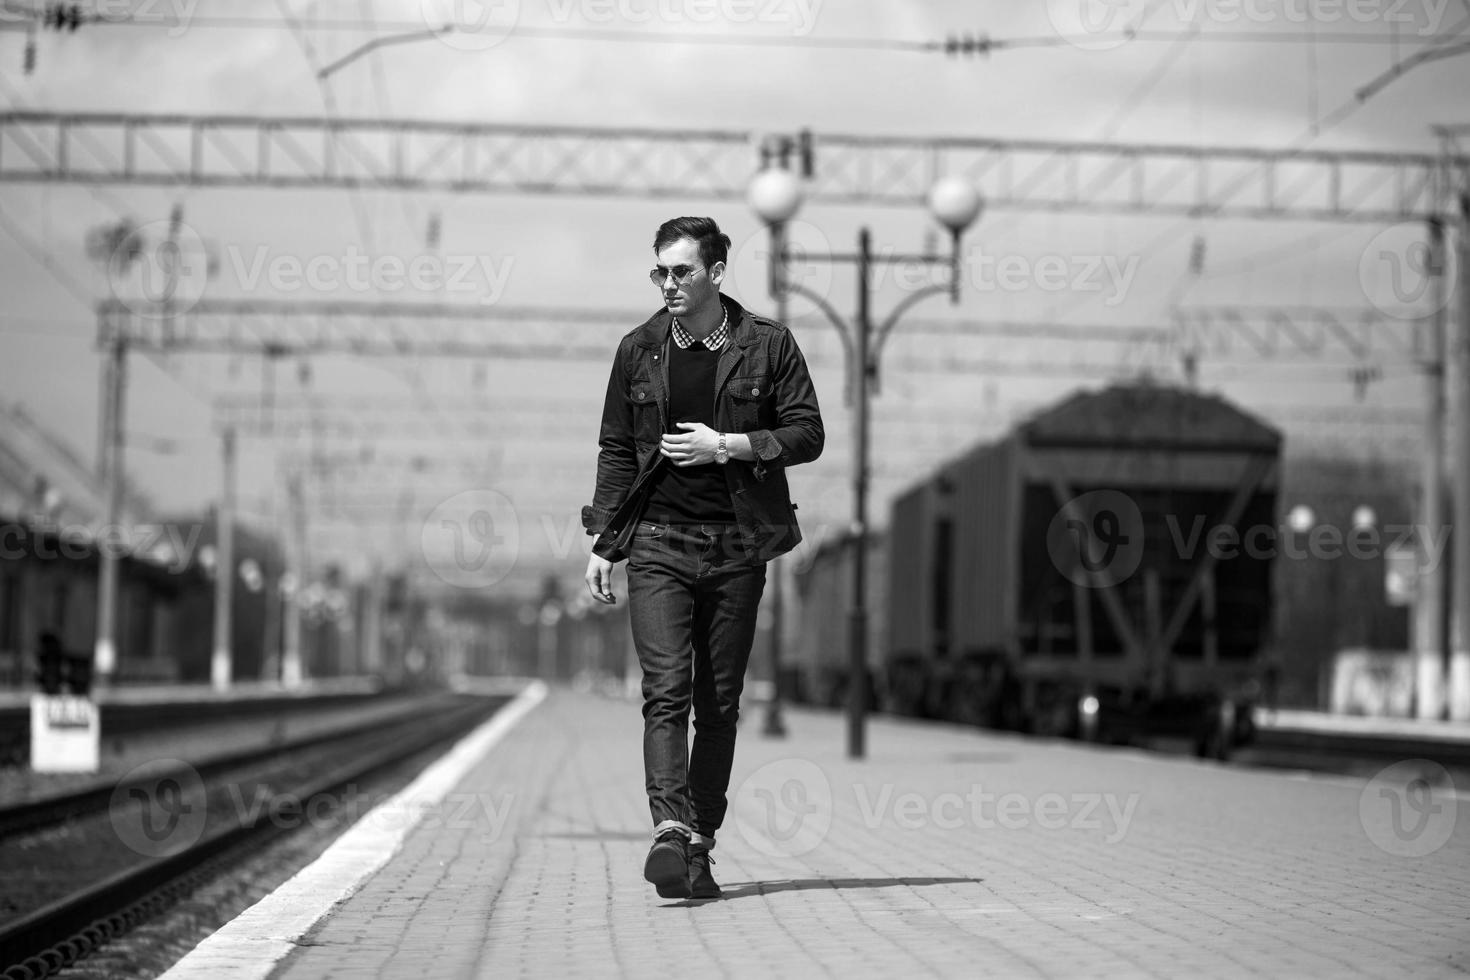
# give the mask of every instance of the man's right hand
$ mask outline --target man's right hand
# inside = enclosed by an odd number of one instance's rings
[[[612,592],[612,578],[614,563],[594,553],[590,557],[584,578],[593,598],[606,604],[613,604],[616,600]]]

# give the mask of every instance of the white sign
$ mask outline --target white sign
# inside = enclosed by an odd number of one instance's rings
[[[89,698],[72,695],[53,695],[35,694],[31,700],[31,768],[37,772],[96,772],[99,767],[100,741],[99,709]]]

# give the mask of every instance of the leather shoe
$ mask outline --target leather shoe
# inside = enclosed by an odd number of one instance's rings
[[[700,847],[690,848],[688,862],[691,897],[697,899],[714,899],[722,897],[722,890],[713,877],[710,868],[714,861],[708,849]]]
[[[691,893],[689,870],[688,840],[679,830],[671,829],[661,834],[652,845],[645,861],[644,878],[654,884],[658,895],[663,898],[689,898]]]

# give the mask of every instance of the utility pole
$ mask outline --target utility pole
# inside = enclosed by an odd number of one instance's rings
[[[100,689],[110,686],[117,664],[117,601],[119,588],[120,534],[124,464],[124,421],[127,357],[126,340],[115,336],[110,343],[104,368],[105,397],[104,404],[105,480],[106,523],[99,538],[98,614],[93,663],[95,685]]]
[[[232,607],[234,568],[234,527],[236,468],[236,435],[234,427],[226,427],[222,433],[223,463],[221,496],[216,516],[216,564],[213,648],[211,663],[211,684],[216,691],[224,691],[230,687],[232,675]]]
[[[864,758],[868,687],[866,581],[869,393],[871,328],[869,302],[871,287],[869,277],[872,261],[870,229],[863,227],[859,233],[857,260],[857,311],[853,326],[853,356],[850,363],[854,416],[853,517],[851,544],[853,551],[849,621],[849,644],[847,726],[847,745],[849,758]]]
[[[367,675],[381,674],[382,668],[382,640],[383,568],[381,559],[374,557],[366,593],[366,609],[363,616],[363,632],[361,638],[361,648],[360,673]]]
[[[1453,532],[1453,641],[1446,672],[1447,684],[1446,713],[1451,720],[1470,721],[1470,191],[1462,191],[1459,202],[1460,208],[1457,273],[1458,313],[1458,330],[1454,349],[1457,372],[1456,424],[1454,428],[1457,443]]]
[[[284,577],[289,577],[289,588],[282,586],[281,608],[284,619],[281,682],[288,689],[295,689],[301,686],[303,676],[301,646],[300,595],[305,583],[305,523],[300,472],[291,472],[287,479],[288,520],[292,533],[287,535],[287,570]]]
[[[1445,632],[1445,577],[1442,553],[1436,555],[1432,543],[1445,529],[1443,492],[1445,476],[1445,439],[1446,291],[1444,227],[1439,217],[1428,218],[1429,244],[1429,271],[1432,281],[1435,309],[1429,321],[1430,334],[1425,372],[1425,424],[1420,517],[1418,531],[1418,575],[1414,616],[1415,680],[1415,716],[1419,718],[1441,718],[1444,686]]]
[[[783,669],[784,597],[784,561],[778,557],[770,562],[771,614],[770,642],[771,692],[763,727],[763,734],[768,737],[783,738],[787,733],[782,712],[783,708],[782,675]],[[785,224],[771,224],[770,229],[772,255],[768,262],[772,280],[770,285],[776,307],[775,313],[776,321],[788,327],[788,294],[775,280],[775,275],[784,274],[776,258],[785,254]]]

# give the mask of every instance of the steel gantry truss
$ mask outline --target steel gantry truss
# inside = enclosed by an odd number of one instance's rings
[[[0,182],[117,182],[166,186],[306,188],[367,188],[459,192],[743,199],[767,140],[752,131],[508,125],[401,119],[159,115],[16,111],[0,114]],[[1390,222],[1447,214],[1455,193],[1470,187],[1470,155],[1315,151],[955,137],[867,136],[805,133],[781,138],[785,145],[805,144],[814,160],[806,196],[810,202],[910,206],[920,203],[937,178],[954,174],[973,181],[991,209],[1140,213],[1284,219]]]
[[[283,357],[331,354],[394,357],[405,356],[570,362],[607,365],[613,336],[645,319],[649,311],[436,303],[415,304],[368,301],[204,300],[171,314],[112,298],[97,307],[98,343],[102,349],[126,348],[164,354],[188,352]],[[905,336],[996,342],[990,357],[978,358],[946,345],[942,356],[901,361],[901,366],[954,372],[1115,374],[1120,369],[1166,370],[1193,357],[1236,363],[1324,361],[1331,363],[1409,363],[1418,359],[1418,322],[1394,319],[1376,311],[1306,307],[1197,307],[1178,308],[1172,325],[1065,324],[1028,321],[915,318],[905,324]],[[1031,347],[1041,341],[1061,341],[1078,348],[1109,347],[1107,354],[1085,351],[1079,358],[1037,357]],[[810,352],[822,350],[828,336],[824,326],[802,337]],[[799,328],[825,323],[815,316],[791,321]],[[578,327],[589,330],[586,343],[566,339]]]
[[[1282,356],[1333,357],[1346,356],[1357,362],[1374,361],[1417,364],[1423,357],[1425,318],[1392,318],[1376,310],[1298,306],[1190,306],[1175,309],[1173,338],[1180,351],[1199,356],[1231,356],[1241,354],[1265,358]]]

